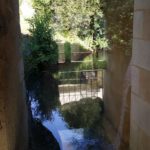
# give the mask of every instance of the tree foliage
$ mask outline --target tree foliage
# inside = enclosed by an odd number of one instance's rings
[[[33,17],[29,20],[30,30],[29,28],[30,34],[28,38],[29,44],[28,48],[26,48],[24,53],[25,61],[25,74],[26,86],[28,94],[29,97],[33,97],[34,100],[38,100],[39,106],[38,104],[38,109],[41,114],[41,116],[45,118],[46,117],[50,116],[50,114],[51,110],[56,107],[55,106],[59,104],[58,97],[59,97],[57,81],[53,78],[53,73],[57,72],[58,54],[58,47],[56,43],[53,38],[53,31],[51,25],[51,12],[47,6],[50,6],[49,1],[45,0],[34,0],[33,3],[33,7],[35,11],[35,13]]]
[[[26,47],[25,52],[25,59],[24,57],[25,63],[25,77],[27,85],[27,89],[31,89],[30,90],[34,89],[36,85],[35,84],[38,79],[43,71],[48,70],[55,64],[57,64],[58,60],[58,48],[56,43],[53,39],[52,34],[52,29],[50,23],[51,13],[47,7],[45,7],[45,2],[44,4],[40,4],[44,1],[42,0],[35,0],[33,4],[35,10],[35,14],[34,15],[29,21],[30,27],[29,32],[30,30],[30,35],[28,38],[28,47]]]
[[[51,11],[47,8],[49,7],[45,7],[45,5],[47,6],[50,4],[45,0],[35,0],[33,4],[35,11],[35,13],[33,17],[29,21],[30,25],[30,29],[29,30],[31,34],[31,40],[30,44],[31,48],[31,56],[35,58],[33,58],[36,64],[43,64],[47,63],[49,65],[53,64],[57,64],[58,58],[58,50],[56,42],[53,39],[52,35],[51,20]]]
[[[92,44],[94,49],[97,46],[102,46],[100,42],[101,40],[105,41],[104,37],[105,31],[105,23],[101,9],[101,1],[99,0],[82,0],[84,1],[79,0],[73,1],[75,0],[69,0],[61,1],[61,2],[58,0],[59,1],[55,1],[52,5],[53,8],[55,13],[54,25],[56,29],[64,34],[66,34],[70,33],[78,35],[79,37],[83,39],[90,36],[92,39],[93,43]]]
[[[103,10],[107,24],[106,31],[107,29],[107,35],[111,47],[116,47],[120,49],[126,50],[126,52],[130,52],[131,54],[132,44],[132,40],[133,22],[133,0],[102,0],[103,6]]]
[[[71,0],[34,0],[34,1],[33,5],[36,9],[48,14],[48,16],[50,16],[49,20],[51,24],[51,25],[55,31],[60,33],[64,36],[69,35],[76,35],[83,39],[83,40],[88,37],[92,37],[92,44],[93,48],[99,47],[103,47],[105,45],[101,43],[107,41],[104,37],[105,33],[105,23],[101,9],[101,1],[99,0]]]

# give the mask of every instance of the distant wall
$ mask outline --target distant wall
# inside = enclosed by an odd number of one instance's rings
[[[131,132],[130,149],[133,150],[149,150],[150,148],[150,1],[148,0],[135,0],[134,24],[134,37],[133,44],[132,75],[132,88],[131,119]]]
[[[19,18],[18,1],[16,0],[0,0],[0,150],[26,150],[27,148],[27,117],[25,97],[24,81],[22,61],[21,52],[19,51],[19,47],[20,41],[19,43],[20,35]]]
[[[71,48],[71,53],[72,51],[71,56],[71,61],[81,61],[88,56],[91,57],[92,60],[92,51],[88,50],[86,50],[82,49],[80,44],[78,43],[70,43],[71,45],[70,44]],[[57,41],[59,53],[59,61],[60,63],[64,63],[65,62],[64,43],[58,42]]]

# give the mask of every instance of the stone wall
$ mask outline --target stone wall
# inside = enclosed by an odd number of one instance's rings
[[[150,148],[150,1],[148,0],[135,0],[134,24],[134,31],[133,50],[132,71],[132,93],[131,114],[131,134],[130,149],[133,150],[149,150]]]
[[[112,49],[112,50],[108,55],[108,66],[105,72],[104,87],[104,96],[105,116],[105,124],[106,134],[107,134],[110,141],[115,144],[118,148],[123,146],[124,147],[119,149],[123,150],[123,149],[127,150],[129,145],[129,133],[130,125],[129,127],[130,121],[130,83],[129,85],[130,77],[130,72],[128,68],[130,63],[131,56],[129,55],[125,55],[124,50],[115,48],[117,49]]]
[[[27,149],[27,118],[25,98],[24,91],[25,93],[24,87],[24,83],[23,70],[21,52],[19,51],[19,47],[20,41],[19,43],[20,35],[19,18],[18,1],[16,0],[1,0],[0,3],[0,150],[23,150]]]
[[[110,141],[116,145],[116,149],[124,150],[128,150],[129,148],[130,125],[130,106],[131,98],[130,67],[130,63],[132,52],[132,46],[133,24],[133,0],[110,0],[108,1],[104,0],[104,14],[106,19],[107,37],[109,40],[109,49],[107,54],[108,58],[108,63],[106,71],[105,69],[104,82],[104,97],[105,119],[104,124],[106,132]]]

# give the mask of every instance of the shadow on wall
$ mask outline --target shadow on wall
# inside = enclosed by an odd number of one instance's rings
[[[104,82],[104,100],[105,106],[106,126],[105,124],[106,130],[106,134],[108,130],[109,131],[108,138],[109,136],[111,142],[115,144],[116,140],[116,137],[118,142],[118,137],[121,138],[124,143],[120,143],[120,141],[119,140],[119,145],[124,144],[124,146],[120,148],[122,150],[126,149],[125,150],[129,149],[129,145],[130,121],[129,123],[130,117],[130,103],[131,99],[129,95],[130,95],[130,88],[127,84],[126,78],[126,74],[129,66],[132,54],[132,46],[133,24],[133,0],[128,0],[126,1],[122,0],[118,1],[111,0],[107,1],[103,1],[104,3],[103,11],[107,22],[107,35],[109,39],[110,45],[110,53],[107,54],[107,58],[108,62],[104,77],[105,77]],[[126,90],[129,89],[129,91]]]

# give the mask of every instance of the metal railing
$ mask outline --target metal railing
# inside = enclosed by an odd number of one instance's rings
[[[89,70],[73,71],[59,72],[59,84],[60,100],[62,104],[67,103],[74,101],[79,101],[80,99],[92,97],[98,97],[103,98],[103,70],[101,69],[99,70]]]

